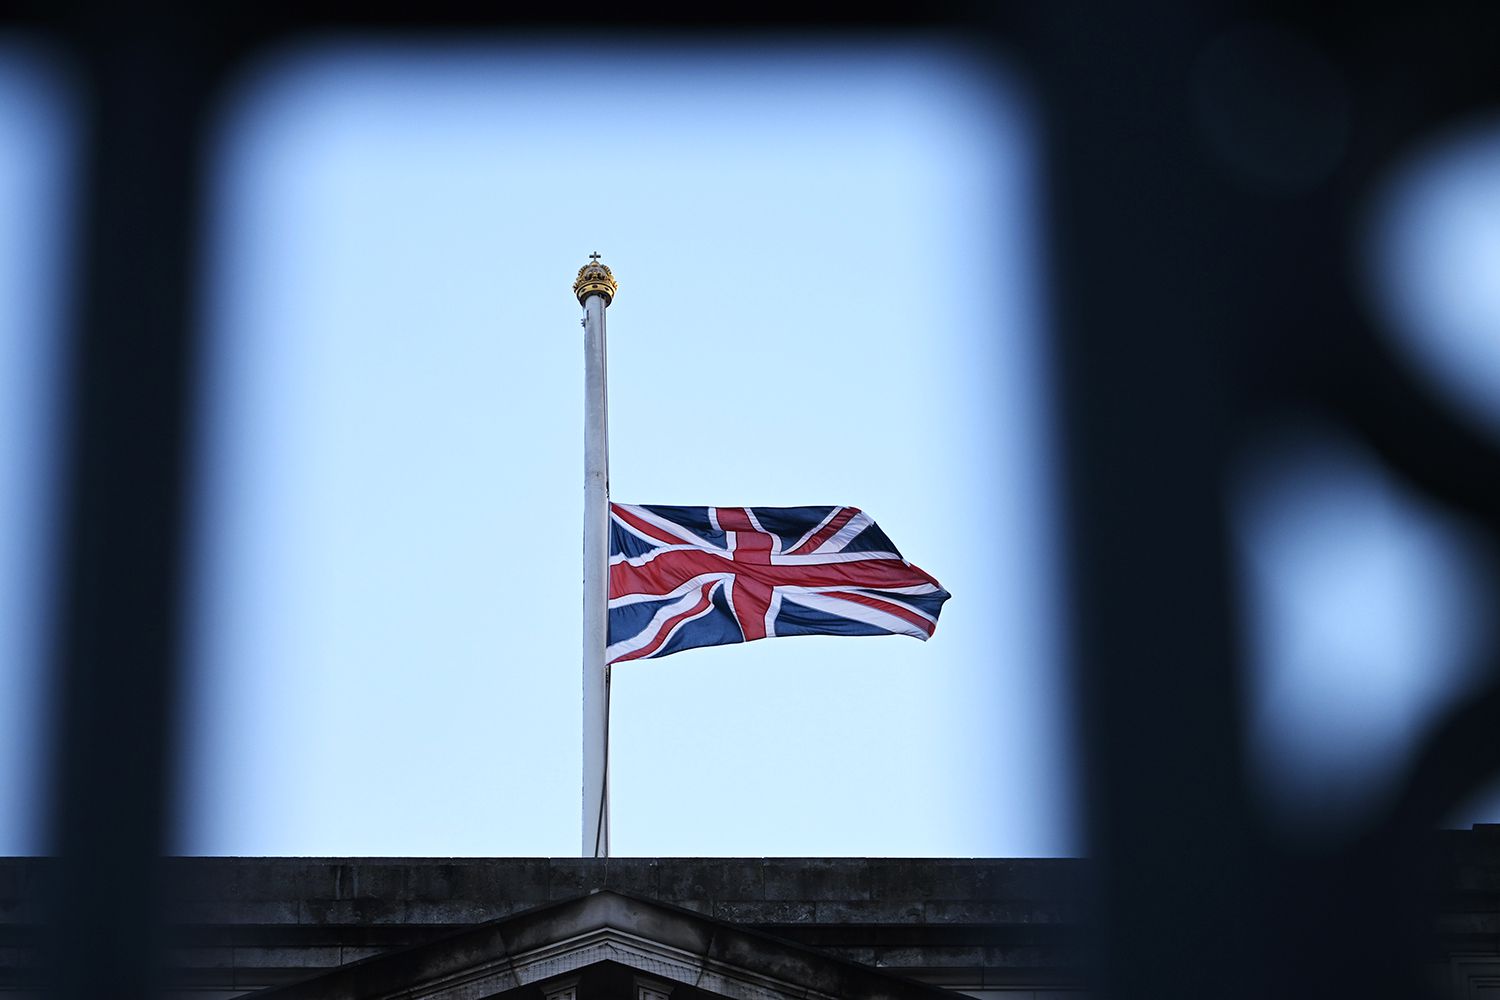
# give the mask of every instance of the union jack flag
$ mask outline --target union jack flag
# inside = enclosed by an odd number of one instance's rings
[[[771,636],[814,634],[853,635],[905,634],[926,640],[935,629],[941,606],[951,596],[929,575],[906,561],[870,517],[855,507],[694,507],[612,504],[607,663],[662,656],[693,647],[744,642]]]

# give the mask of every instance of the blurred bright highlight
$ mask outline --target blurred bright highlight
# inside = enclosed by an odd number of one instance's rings
[[[1486,566],[1469,533],[1400,486],[1373,458],[1345,438],[1307,428],[1269,442],[1243,472],[1236,522],[1246,570],[1244,589],[1251,641],[1248,706],[1253,774],[1272,823],[1297,835],[1337,835],[1360,825],[1387,801],[1421,738],[1472,689],[1477,656],[1491,636]]]
[[[1374,207],[1367,276],[1371,298],[1399,344],[1419,372],[1437,386],[1456,407],[1493,430],[1500,431],[1500,120],[1490,119],[1451,130],[1431,141],[1396,168]]]

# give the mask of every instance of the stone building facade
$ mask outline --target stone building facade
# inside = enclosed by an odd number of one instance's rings
[[[833,997],[927,1000],[964,995],[990,1000],[1081,1000],[1089,994],[1090,862],[1076,859],[496,859],[178,858],[164,860],[171,899],[170,953],[161,980],[172,1000],[228,1000],[254,993],[265,1000],[713,1000],[816,1000]],[[1433,950],[1419,957],[1437,996],[1472,999],[1500,996],[1500,826],[1437,834],[1433,856]],[[50,860],[0,858],[0,1000],[41,996],[37,958]]]
[[[275,997],[500,997],[602,962],[603,979],[581,981],[577,1000],[633,989],[625,968],[677,987],[673,1000],[718,996],[756,998],[844,996],[934,997],[951,990],[999,1000],[1059,1000],[1081,996],[1085,862],[1069,859],[962,860],[856,859],[411,859],[183,858],[167,860],[173,926],[170,962],[163,975],[173,1000],[225,1000],[276,986]],[[28,992],[26,956],[49,863],[44,859],[0,859],[0,918],[10,972],[0,973],[0,999],[17,1000]],[[422,991],[496,965],[519,971],[455,993]],[[530,941],[551,963],[519,954],[516,941]],[[534,990],[514,994],[543,1000],[552,995]]]

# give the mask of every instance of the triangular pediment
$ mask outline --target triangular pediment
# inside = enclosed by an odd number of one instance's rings
[[[633,1000],[703,1000],[721,996],[733,1000],[829,1000],[856,997],[874,1000],[951,1000],[956,994],[898,977],[695,912],[610,891],[601,891],[480,925],[427,944],[369,958],[296,983],[254,994],[258,1000]]]

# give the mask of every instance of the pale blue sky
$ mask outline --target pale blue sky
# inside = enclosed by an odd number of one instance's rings
[[[304,50],[265,62],[225,115],[209,321],[216,339],[203,610],[185,850],[210,853],[573,854],[578,840],[582,330],[569,284],[590,251],[599,249],[622,283],[609,317],[612,493],[618,500],[686,504],[857,504],[954,593],[935,641],[806,638],[692,652],[616,670],[612,723],[613,848],[617,854],[1049,854],[1075,850],[1051,611],[1053,591],[1032,243],[1036,209],[1027,120],[1011,89],[959,55],[930,49],[610,52],[571,47],[498,50]]]
[[[881,47],[741,49],[320,45],[284,50],[258,63],[233,90],[218,121],[207,238],[209,357],[201,497],[180,851],[217,854],[574,855],[578,846],[582,346],[571,277],[595,248],[622,281],[609,315],[612,494],[622,501],[685,504],[858,504],[953,594],[934,640],[798,638],[687,652],[615,671],[612,844],[618,855],[1051,855],[1080,853],[1066,716],[1049,422],[1037,132],[1020,79],[994,73],[956,49],[916,43]],[[1363,786],[1373,798],[1423,725],[1471,680],[1458,661],[1485,636],[1464,609],[1481,584],[1462,535],[1335,435],[1319,443],[1271,441],[1245,461],[1235,521],[1251,623],[1251,761],[1278,816],[1294,818],[1357,760],[1383,762]],[[21,488],[0,491],[0,854],[41,850],[36,834],[38,568],[46,525],[47,381],[61,299],[52,278],[67,149],[66,103],[35,62],[5,49],[0,82],[0,478]],[[1436,239],[1437,228],[1419,223],[1401,239]]]

